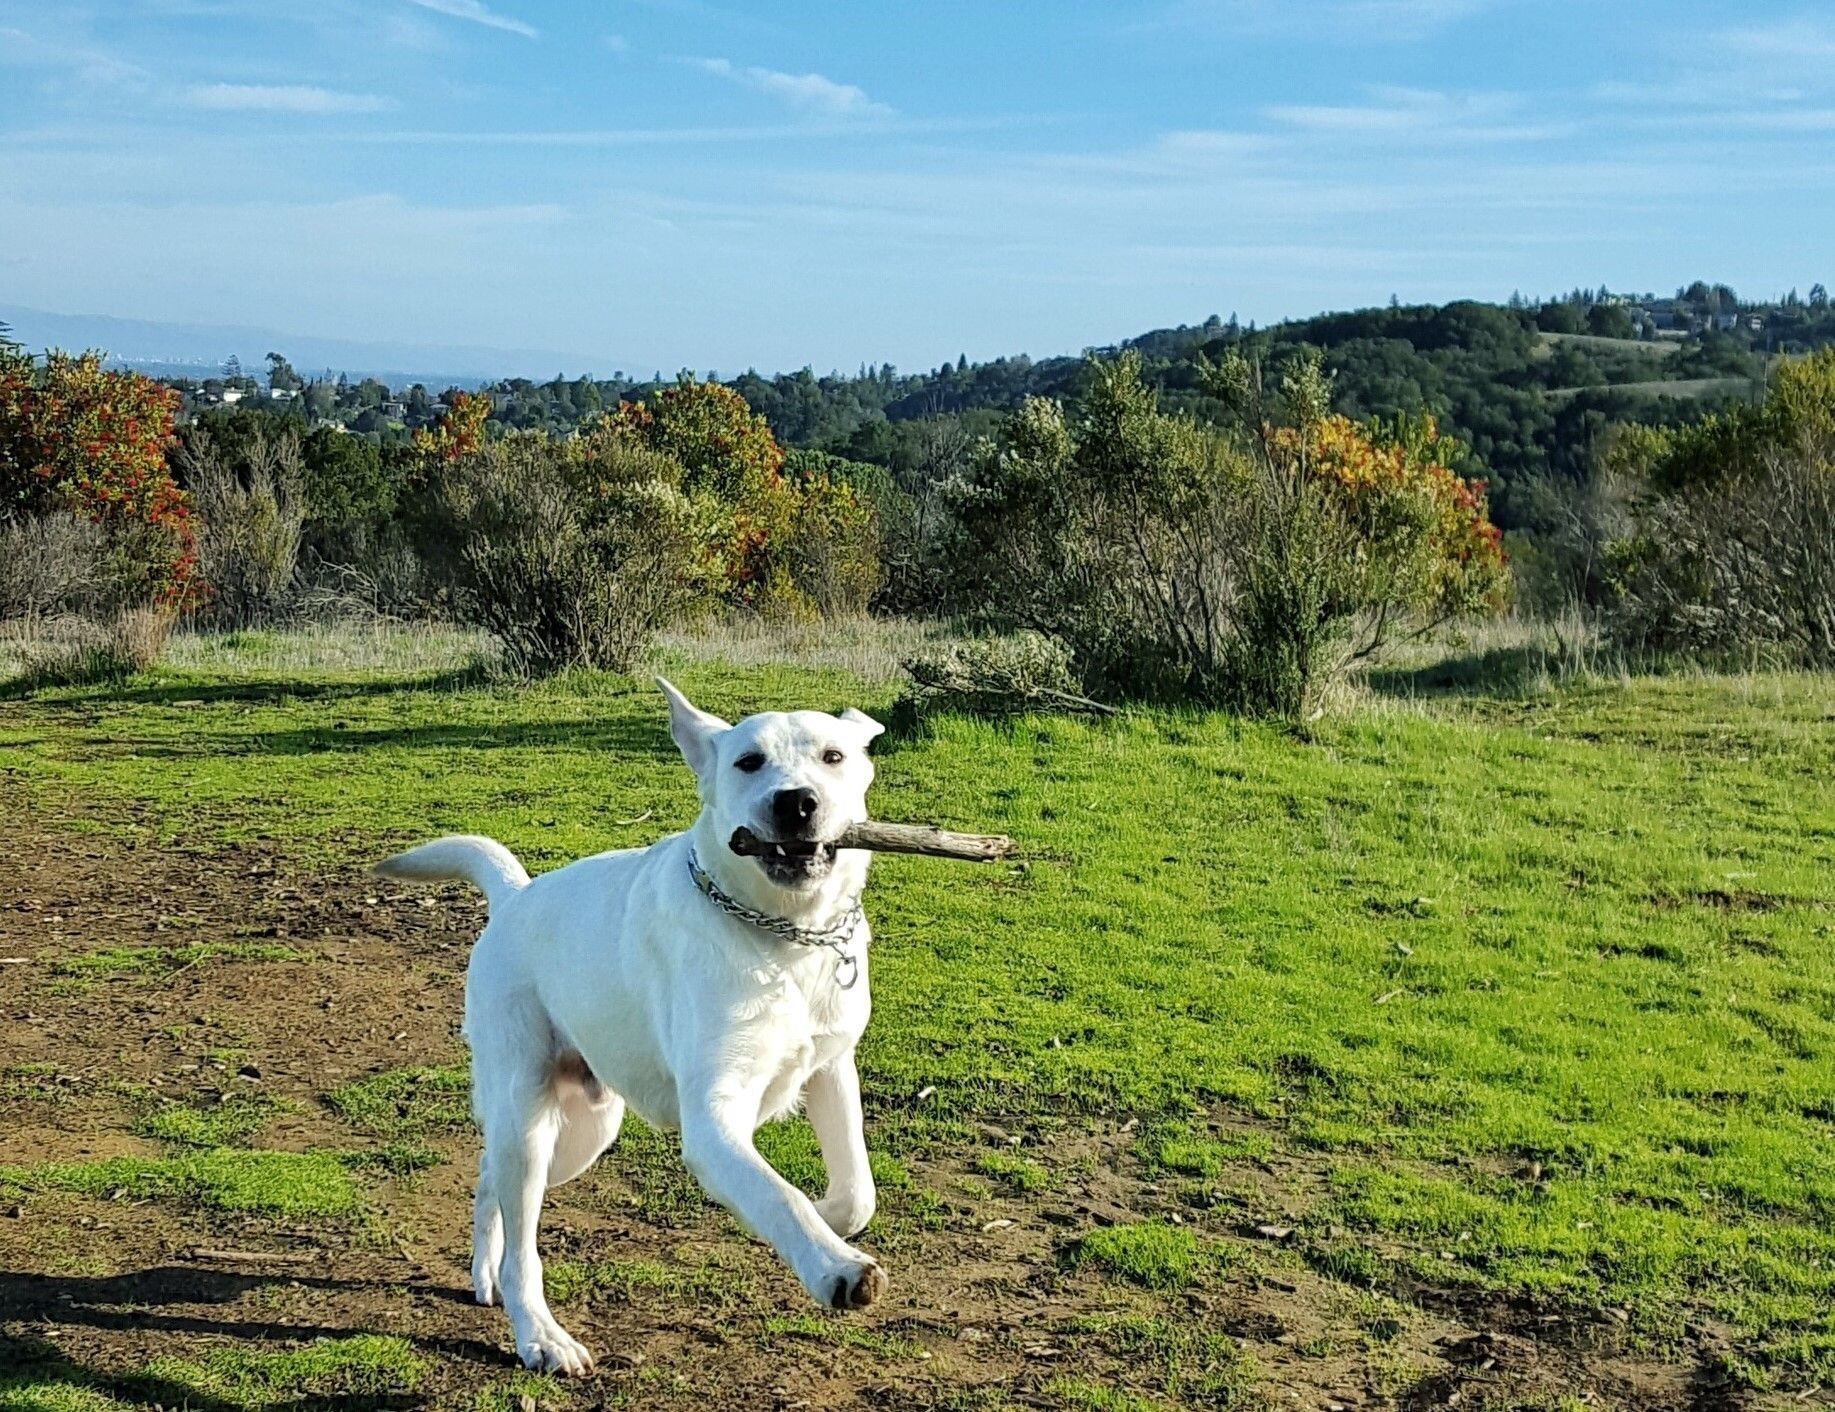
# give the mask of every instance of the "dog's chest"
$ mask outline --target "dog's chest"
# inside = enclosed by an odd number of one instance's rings
[[[823,957],[779,973],[768,988],[769,999],[755,1052],[764,1082],[760,1119],[765,1121],[793,1111],[811,1075],[853,1047],[864,1028],[867,1008],[864,976],[852,987],[843,989],[836,982],[832,960]]]

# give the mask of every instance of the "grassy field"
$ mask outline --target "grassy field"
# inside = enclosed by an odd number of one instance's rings
[[[876,931],[875,1016],[862,1057],[872,1140],[891,1175],[946,1157],[1022,1211],[1088,1157],[1088,1134],[1122,1134],[1099,1158],[1150,1200],[1052,1236],[1061,1279],[1120,1281],[1144,1302],[1103,1334],[1218,1362],[1187,1293],[1247,1268],[1278,1284],[1289,1267],[1401,1309],[1515,1310],[1589,1334],[1607,1352],[1686,1368],[1737,1395],[1803,1392],[1835,1378],[1835,681],[1788,675],[1650,677],[1502,694],[1437,693],[1427,672],[1409,701],[1321,722],[1309,737],[1211,715],[1144,712],[1102,725],[1048,718],[997,725],[949,718],[879,749],[878,814],[1016,835],[1026,861],[979,872],[920,859],[881,861],[867,900]],[[0,703],[0,804],[48,837],[127,838],[224,858],[254,847],[300,877],[335,876],[402,843],[449,829],[493,833],[538,870],[602,848],[641,844],[690,821],[695,799],[648,684],[598,676],[518,688],[477,680],[450,643],[428,669],[306,652],[268,634],[180,650],[176,665],[117,687],[45,690]],[[675,642],[661,664],[701,705],[730,717],[782,706],[887,708],[895,689],[882,656],[793,665],[756,650],[737,667]],[[148,1199],[179,1189],[212,1195],[214,1147],[116,1174],[14,1163],[4,1188]],[[1136,1408],[1202,1401],[1171,1374],[1134,1393],[1067,1375],[1035,1386],[1047,1405]],[[1204,1383],[1217,1407],[1269,1386],[1235,1365]],[[0,1377],[0,1408],[55,1405],[45,1387]],[[772,1155],[813,1178],[810,1145],[788,1128]],[[677,1269],[643,1286],[682,1298],[703,1276]],[[1369,1372],[1365,1397],[1405,1397],[1409,1378]],[[798,1339],[795,1312],[776,1314],[770,1337]],[[326,1097],[348,1119],[375,1096]],[[201,1363],[187,1387],[232,1375]],[[630,1161],[667,1160],[642,1138]]]

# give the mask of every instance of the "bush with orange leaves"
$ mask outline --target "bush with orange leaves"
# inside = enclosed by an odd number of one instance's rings
[[[753,412],[740,393],[717,382],[697,382],[687,375],[638,403],[622,403],[585,434],[626,437],[681,464],[684,471],[682,486],[705,528],[719,598],[769,615],[801,617],[862,609],[878,577],[873,507],[853,486],[824,475],[787,474],[786,455],[764,418]]]
[[[643,403],[625,404],[562,441],[538,432],[483,439],[488,403],[460,395],[437,427],[417,438],[418,463],[406,510],[425,567],[447,610],[494,633],[514,666],[534,673],[585,665],[629,670],[658,631],[718,600],[772,614],[801,616],[862,609],[878,578],[871,507],[850,485],[821,474],[785,474],[785,455],[768,428],[730,388],[685,379]]]
[[[1207,389],[1222,400],[1231,420],[1221,428],[1161,413],[1135,352],[1110,362],[1091,362],[1087,395],[1074,424],[1056,403],[1031,399],[982,450],[973,475],[955,496],[963,571],[995,620],[1048,633],[1066,643],[1083,689],[1094,699],[1172,698],[1290,717],[1311,715],[1334,681],[1396,640],[1458,616],[1495,610],[1503,604],[1508,578],[1498,532],[1489,520],[1481,486],[1454,473],[1458,448],[1425,419],[1367,428],[1328,413],[1329,390],[1315,357],[1291,367],[1277,396],[1264,394],[1260,370],[1237,357],[1205,372]]]
[[[10,345],[0,344],[0,522],[23,524],[50,516],[75,515],[100,527],[104,549],[100,603],[74,606],[120,609],[144,604],[171,611],[191,605],[205,590],[198,569],[189,502],[167,467],[166,452],[172,441],[179,395],[136,373],[103,369],[100,355],[50,352],[40,362]]]

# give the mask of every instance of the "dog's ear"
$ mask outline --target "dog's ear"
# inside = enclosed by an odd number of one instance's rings
[[[862,730],[863,742],[870,742],[884,732],[885,728],[882,724],[855,708],[849,707],[839,713],[838,719],[848,722]]]
[[[657,676],[656,681],[669,703],[671,734],[689,767],[699,777],[705,775],[714,762],[714,738],[731,728],[729,723],[694,706],[681,692],[665,679]]]

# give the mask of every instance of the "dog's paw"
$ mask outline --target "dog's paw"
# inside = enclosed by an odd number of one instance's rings
[[[584,1376],[593,1370],[593,1359],[590,1353],[557,1324],[551,1323],[526,1338],[519,1338],[517,1342],[518,1356],[525,1367],[533,1371],[558,1373],[570,1376]]]
[[[883,1269],[874,1261],[867,1259],[860,1264],[850,1267],[832,1277],[827,1294],[827,1303],[834,1309],[864,1309],[879,1300],[886,1292],[888,1281]]]

